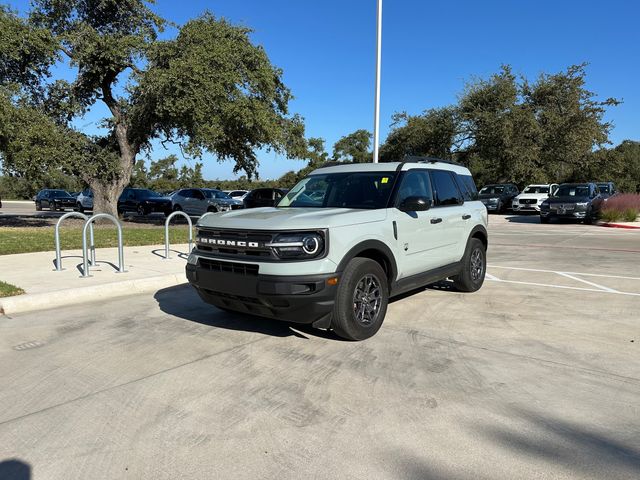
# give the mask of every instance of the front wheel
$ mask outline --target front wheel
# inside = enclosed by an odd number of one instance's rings
[[[36,203],[36,211],[42,211],[42,207],[40,203]]]
[[[465,292],[476,292],[483,284],[486,272],[486,252],[484,244],[478,238],[471,238],[468,244],[462,262],[462,268],[461,273],[453,278],[454,284],[458,290]]]
[[[84,213],[84,209],[83,205],[79,202],[77,204],[77,211],[81,213]]]
[[[54,202],[50,204],[50,211],[57,211],[57,206],[55,202]]]
[[[340,279],[336,296],[332,319],[332,328],[337,335],[343,338],[351,340],[363,340],[371,337],[379,330],[384,320],[388,303],[388,284],[386,275],[380,264],[370,259],[356,257],[349,262]]]
[[[586,213],[584,221],[585,224],[589,225],[593,224],[594,218],[594,217],[592,209],[589,209]]]

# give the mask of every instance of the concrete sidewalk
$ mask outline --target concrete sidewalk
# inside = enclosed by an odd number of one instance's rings
[[[147,292],[154,292],[160,289],[186,282],[185,267],[188,244],[173,246],[170,260],[164,260],[164,245],[125,247],[124,252],[125,273],[117,273],[118,257],[117,248],[104,248],[96,250],[97,267],[90,268],[91,277],[82,278],[82,250],[70,250],[62,252],[63,271],[55,271],[55,252],[42,252],[0,256],[0,279],[23,289],[26,293],[19,296],[0,298],[0,313],[7,315],[27,311],[43,309]]]

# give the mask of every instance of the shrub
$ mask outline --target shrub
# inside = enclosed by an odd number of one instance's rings
[[[611,222],[623,220],[626,221],[635,221],[640,212],[640,194],[619,194],[607,199],[602,208],[601,218],[606,221]]]
[[[640,210],[632,208],[631,208],[624,210],[623,216],[623,220],[627,222],[635,222],[640,212]]]

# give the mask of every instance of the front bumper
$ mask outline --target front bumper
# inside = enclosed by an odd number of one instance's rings
[[[303,324],[311,324],[328,329],[338,286],[328,284],[326,280],[339,276],[335,273],[311,275],[281,276],[259,274],[257,265],[219,261],[200,257],[197,264],[188,263],[186,267],[186,275],[189,282],[196,290],[203,300],[218,307],[243,313]]]
[[[519,211],[540,212],[540,208],[539,204],[525,204],[513,203],[512,206],[512,210],[515,211]]]
[[[566,210],[563,212],[559,212],[555,210],[541,210],[540,215],[545,218],[553,218],[576,219],[585,219],[587,215],[586,210],[579,209],[581,210]]]

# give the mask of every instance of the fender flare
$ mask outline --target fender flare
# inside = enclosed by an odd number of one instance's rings
[[[483,242],[485,246],[485,251],[488,247],[488,233],[486,229],[483,225],[476,225],[471,231],[468,237],[467,244],[469,243],[470,239],[477,235],[476,234],[480,233],[483,239],[484,239]]]
[[[338,265],[336,272],[342,272],[353,258],[360,256],[361,253],[372,250],[377,251],[384,256],[388,264],[388,279],[390,287],[396,281],[398,272],[397,263],[392,251],[386,244],[379,240],[372,239],[363,241],[355,245],[346,253]]]

